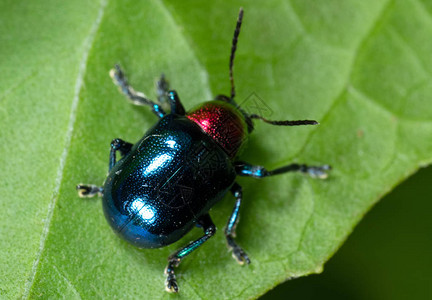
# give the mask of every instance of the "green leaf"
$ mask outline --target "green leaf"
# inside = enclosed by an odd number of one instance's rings
[[[229,93],[228,62],[232,35],[239,7],[244,6],[245,16],[236,56],[235,76],[238,103],[254,93],[272,110],[271,119],[317,119],[322,124],[316,127],[280,128],[258,122],[242,159],[271,168],[294,162],[306,162],[310,164],[331,164],[334,168],[328,180],[320,181],[297,174],[288,174],[262,180],[244,178],[238,179],[245,193],[237,239],[251,257],[252,265],[239,268],[227,251],[222,230],[234,203],[230,194],[210,212],[219,230],[216,236],[185,260],[177,271],[182,298],[254,298],[288,278],[319,272],[371,206],[398,183],[432,160],[432,87],[430,80],[432,69],[432,2],[423,0],[337,1],[277,0],[247,3],[103,0],[99,2],[17,1],[0,2],[0,66],[3,76],[0,85],[1,159],[0,188],[2,216],[0,230],[0,295],[9,298],[168,298],[163,286],[166,257],[175,249],[201,234],[199,230],[194,230],[178,243],[158,250],[137,249],[116,237],[106,223],[98,199],[82,200],[77,197],[75,186],[79,182],[101,184],[106,176],[109,142],[116,137],[135,142],[157,120],[148,109],[129,106],[109,79],[108,70],[117,62],[124,67],[132,84],[155,99],[154,81],[163,71],[188,109],[221,93]]]

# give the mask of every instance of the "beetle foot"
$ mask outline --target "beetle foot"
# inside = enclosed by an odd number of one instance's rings
[[[168,265],[164,272],[166,276],[167,275],[165,283],[165,289],[167,292],[174,293],[178,293],[179,289],[174,271],[172,266]]]
[[[175,276],[170,274],[169,276],[168,274],[165,284],[165,289],[167,292],[174,293],[178,293],[179,290]]]
[[[233,237],[232,239],[232,235],[228,235],[226,236],[227,240],[229,249],[232,251],[232,257],[241,265],[245,264],[250,264],[251,261],[245,251],[235,243]]]
[[[126,81],[125,78],[124,74],[121,68],[117,63],[114,68],[109,71],[109,74],[112,79],[116,85],[119,85],[120,82],[122,82]]]
[[[77,190],[79,195],[81,198],[88,197],[93,197],[97,195],[102,196],[103,190],[103,188],[95,185],[88,185],[78,184],[76,187]]]
[[[309,176],[313,178],[326,179],[328,176],[328,172],[332,169],[330,165],[324,165],[322,166],[308,166],[303,172],[308,174]]]
[[[249,264],[251,262],[248,256],[243,249],[238,246],[237,246],[233,248],[232,249],[232,256],[240,265]]]

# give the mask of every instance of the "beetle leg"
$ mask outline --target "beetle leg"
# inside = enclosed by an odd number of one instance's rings
[[[236,227],[239,220],[239,210],[241,205],[242,197],[242,189],[240,185],[235,182],[231,189],[232,193],[236,199],[236,202],[232,213],[228,221],[227,225],[225,229],[225,235],[227,240],[228,246],[232,252],[233,257],[236,259],[239,264],[250,263],[250,260],[248,256],[241,247],[238,246],[234,240]]]
[[[161,74],[160,78],[159,79],[156,83],[156,87],[157,97],[159,103],[164,104],[168,102],[168,99],[169,83],[166,79],[164,74]]]
[[[178,96],[176,91],[172,90],[168,92],[168,98],[170,103],[171,109],[171,113],[173,113],[181,115],[185,115],[185,110]]]
[[[183,258],[184,258],[214,235],[216,231],[216,228],[208,213],[198,220],[198,224],[203,228],[204,232],[204,236],[196,240],[191,242],[186,246],[178,250],[168,257],[168,264],[165,270],[166,280],[165,284],[167,292],[178,292],[179,289],[177,284],[176,277],[174,272],[174,268],[178,267]]]
[[[317,178],[324,179],[328,177],[328,173],[331,169],[331,166],[327,165],[317,166],[310,166],[303,164],[297,164],[295,163],[285,166],[269,171],[262,166],[252,165],[248,163],[241,161],[235,162],[235,167],[237,175],[242,176],[247,176],[251,177],[260,178],[281,174],[289,172],[301,172],[307,174],[313,178]]]
[[[120,89],[123,94],[127,96],[127,97],[133,104],[143,106],[147,105],[151,107],[153,113],[157,115],[160,119],[166,114],[160,105],[147,98],[142,92],[137,92],[129,85],[127,80],[122,70],[119,65],[115,65],[115,68],[110,70],[110,75],[114,82]]]
[[[185,110],[175,90],[169,90],[169,83],[165,78],[164,74],[161,74],[161,78],[157,81],[156,86],[157,96],[159,103],[163,104],[168,102],[170,106],[171,112],[177,114],[181,115],[185,115]]]
[[[120,151],[121,156],[123,157],[129,153],[133,145],[133,144],[124,141],[120,139],[114,139],[111,143],[111,147],[109,165],[109,171],[113,168],[116,163],[116,151]],[[102,196],[103,194],[103,188],[92,184],[78,184],[76,187],[78,193],[81,198],[86,197],[93,197],[97,195]]]
[[[97,196],[95,195],[102,196],[103,194],[103,188],[95,185],[90,184],[86,185],[82,184],[78,184],[76,187],[76,188],[78,191],[78,193],[81,198],[88,197],[92,197]]]
[[[120,139],[113,139],[111,143],[110,157],[109,164],[109,171],[113,168],[116,163],[116,151],[120,151],[122,157],[126,156],[130,151],[133,145],[133,144],[124,141]]]

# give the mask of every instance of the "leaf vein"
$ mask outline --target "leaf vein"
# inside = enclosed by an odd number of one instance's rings
[[[431,77],[431,76],[430,72],[426,69],[418,54],[415,50],[404,38],[399,32],[393,29],[389,29],[389,33],[393,38],[399,45],[412,59],[415,65],[429,77]]]
[[[57,171],[57,175],[51,200],[49,204],[46,218],[44,220],[44,225],[40,239],[39,248],[34,261],[30,275],[26,282],[23,295],[25,299],[29,298],[32,287],[35,281],[37,272],[48,235],[52,221],[54,210],[56,205],[63,176],[66,162],[74,128],[76,117],[76,112],[79,100],[80,92],[83,84],[83,80],[86,70],[87,62],[90,50],[97,32],[101,23],[105,8],[108,0],[101,0],[97,17],[91,28],[89,33],[83,43],[83,54],[81,58],[77,77],[74,90],[74,96],[72,102],[68,125],[65,138],[63,151],[59,161],[59,166]]]
[[[352,85],[350,85],[348,89],[348,92],[372,104],[387,114],[391,115],[392,117],[397,118],[398,121],[414,122],[421,123],[432,123],[432,120],[428,119],[417,119],[400,116],[398,112],[392,110],[372,97],[367,94],[367,93]],[[423,81],[419,85],[414,86],[417,87],[424,85]],[[406,100],[407,97],[406,97],[401,100]],[[411,90],[410,92],[406,94],[412,93],[412,91]],[[428,81],[425,82],[428,83]]]
[[[347,81],[339,93],[337,97],[334,98],[333,102],[330,106],[328,110],[324,114],[320,121],[320,122],[324,123],[330,117],[331,113],[343,99],[342,95],[345,93],[349,84],[356,60],[361,49],[366,42],[372,35],[373,33],[378,27],[382,18],[387,12],[390,8],[394,0],[388,0],[383,6],[381,10],[377,15],[377,17],[370,28],[370,29],[362,38],[353,52],[352,63],[351,61],[350,71],[348,72]],[[304,153],[305,149],[315,134],[316,134],[317,130],[313,130],[309,134],[300,150],[292,157],[297,159],[301,153]]]
[[[82,299],[81,295],[77,289],[76,289],[74,284],[63,274],[60,272],[56,266],[53,266],[53,267],[58,274],[62,277],[67,284],[72,290],[75,295],[78,296],[79,299]]]

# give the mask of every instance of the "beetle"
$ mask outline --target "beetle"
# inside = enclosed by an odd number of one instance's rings
[[[242,188],[236,181],[236,176],[246,176],[261,178],[294,171],[305,173],[313,177],[326,178],[331,166],[311,166],[295,163],[272,170],[238,160],[238,154],[245,142],[246,138],[254,129],[252,120],[257,119],[273,125],[288,126],[319,124],[313,120],[285,121],[272,121],[256,114],[248,114],[236,104],[233,74],[233,64],[243,17],[243,10],[241,7],[233,36],[229,65],[229,73],[231,88],[230,96],[218,95],[214,100],[203,103],[190,111],[186,112],[176,92],[170,88],[163,74],[157,84],[158,101],[154,102],[141,93],[134,90],[129,84],[122,69],[117,65],[110,71],[110,75],[123,94],[134,104],[148,106],[159,120],[137,143],[133,144],[117,138],[112,141],[109,159],[109,173],[103,186],[80,184],[76,186],[80,197],[102,196],[104,214],[112,229],[121,237],[136,246],[142,248],[157,248],[172,244],[181,238],[195,226],[202,228],[205,234],[169,256],[165,273],[166,277],[165,286],[168,292],[178,292],[175,270],[183,259],[199,247],[215,234],[216,228],[208,212],[226,193],[231,192],[235,199],[235,205],[225,228],[225,234],[228,246],[237,262],[249,264],[250,260],[247,254],[235,241],[235,231],[239,218],[239,212],[242,200]],[[163,101],[169,102],[170,112],[164,112]],[[120,152],[121,159],[117,161],[117,152]]]

